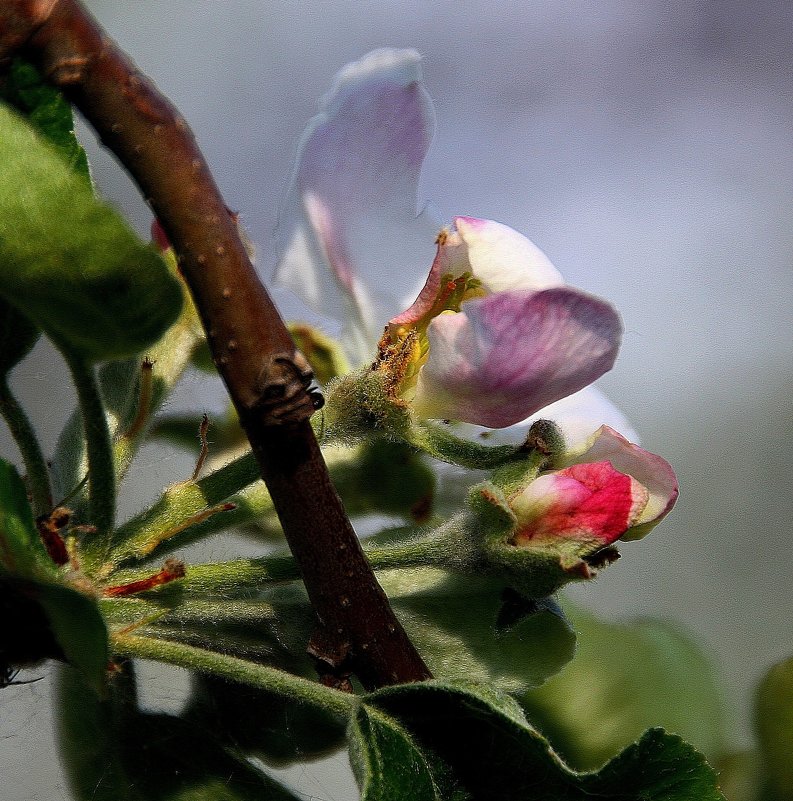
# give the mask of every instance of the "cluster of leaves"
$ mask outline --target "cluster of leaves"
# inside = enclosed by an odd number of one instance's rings
[[[652,625],[610,629],[577,612],[568,617],[550,599],[528,600],[494,576],[461,579],[438,566],[417,566],[410,559],[416,521],[430,518],[435,474],[410,446],[382,441],[326,448],[325,456],[350,513],[400,516],[408,526],[373,539],[368,550],[394,608],[438,680],[355,695],[321,686],[304,651],[313,618],[294,564],[288,553],[217,564],[152,566],[151,562],[189,543],[228,528],[245,526],[268,539],[279,534],[271,502],[248,452],[210,473],[171,485],[150,509],[116,526],[115,488],[143,440],[158,434],[184,438],[184,421],[157,416],[163,400],[204,345],[200,325],[170,260],[137,239],[118,215],[96,198],[66,103],[26,64],[17,61],[5,78],[0,118],[4,157],[0,165],[0,408],[21,449],[28,487],[11,464],[0,459],[0,600],[27,610],[0,650],[0,660],[11,665],[53,656],[69,664],[61,670],[60,737],[76,797],[88,799],[294,799],[251,756],[272,763],[312,758],[346,744],[363,799],[639,799],[672,801],[722,799],[713,769],[680,736],[649,727],[662,722],[718,759],[725,749],[714,684],[698,652],[677,634]],[[43,333],[62,353],[78,388],[79,408],[65,426],[49,470],[30,423],[11,392],[8,377]],[[783,760],[793,706],[789,668],[771,675],[760,696],[769,799],[793,797],[793,781]],[[195,670],[194,693],[180,716],[143,712],[136,703],[134,657],[154,659]],[[575,628],[581,635],[581,653],[545,688],[535,689],[572,659]],[[240,444],[232,416],[222,438],[230,446]],[[54,501],[68,497],[70,510],[56,515]]]

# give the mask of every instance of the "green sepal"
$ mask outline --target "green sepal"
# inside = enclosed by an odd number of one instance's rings
[[[364,439],[381,436],[410,443],[411,413],[407,405],[395,400],[387,378],[383,373],[364,367],[333,380],[326,389],[326,402],[323,411],[323,428],[325,440],[354,444]]]
[[[665,621],[641,620],[624,623],[608,623],[600,621],[590,614],[565,603],[564,608],[578,637],[578,649],[572,661],[544,685],[525,694],[521,700],[530,718],[536,722],[567,761],[579,769],[592,769],[602,764],[632,742],[649,726],[660,726],[685,738],[713,761],[724,753],[726,730],[720,690],[713,667],[696,644],[677,627]]]
[[[139,352],[152,343],[175,320],[182,305],[182,290],[155,249],[140,242],[124,222],[110,207],[96,200],[90,187],[32,127],[7,107],[0,107],[0,136],[3,141],[3,158],[0,162],[0,279],[0,294],[41,327],[58,346],[91,361],[122,358]]]
[[[615,547],[604,548],[598,540],[592,542],[560,536],[552,541],[531,542],[519,545],[514,544],[514,536],[518,523],[503,490],[491,482],[485,482],[472,488],[468,497],[468,504],[474,513],[469,519],[470,532],[469,539],[481,547],[481,559],[487,570],[501,577],[515,589],[529,597],[539,598],[551,595],[567,584],[594,578],[598,569],[604,567],[619,556]]]
[[[754,724],[760,747],[767,797],[776,801],[790,801],[793,797],[793,764],[790,757],[793,752],[793,657],[772,667],[760,682],[755,695]]]
[[[407,731],[394,719],[373,706],[363,705],[349,724],[348,737],[350,762],[361,792],[361,801],[401,801],[411,799],[418,801],[443,801],[432,775],[430,757],[418,748]]]
[[[287,327],[297,347],[307,359],[314,373],[315,379],[324,386],[332,380],[349,372],[350,366],[340,343],[314,326],[303,322],[288,322]]]
[[[716,775],[698,752],[679,737],[654,728],[596,773],[578,773],[567,766],[553,751],[545,738],[530,725],[514,700],[490,689],[449,685],[433,681],[384,689],[367,696],[366,703],[395,718],[410,734],[421,749],[432,756],[432,773],[443,782],[443,797],[488,801],[513,801],[520,798],[530,798],[534,801],[584,801],[595,796],[602,801],[633,799],[654,801],[725,801],[717,786]]]

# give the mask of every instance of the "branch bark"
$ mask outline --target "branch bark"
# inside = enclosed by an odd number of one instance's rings
[[[238,232],[192,134],[182,116],[103,31],[78,0],[45,3],[28,0],[7,0],[0,14],[0,60],[18,51],[38,66],[45,77],[69,98],[133,177],[169,237],[204,324],[213,357],[238,412],[300,570],[317,617],[317,631],[309,647],[327,680],[344,684],[346,675],[353,671],[366,688],[427,679],[431,675],[393,613],[365,558],[332,484],[308,419],[317,396],[308,390],[302,355],[298,353],[269,295],[255,273]]]

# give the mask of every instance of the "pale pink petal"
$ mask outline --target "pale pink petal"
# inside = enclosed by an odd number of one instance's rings
[[[583,545],[601,547],[611,544],[622,536],[639,518],[648,501],[648,491],[633,478],[614,469],[608,461],[577,465],[540,476],[510,500],[509,504],[518,521],[515,536],[515,545],[522,546],[540,542],[548,543],[560,538],[577,541]]]
[[[398,331],[400,327],[414,324],[425,316],[432,308],[442,290],[441,281],[445,275],[457,280],[467,272],[480,282],[487,294],[518,289],[539,290],[565,284],[561,275],[542,252],[527,238],[505,225],[494,221],[458,216],[452,228],[442,232],[438,239],[438,248],[425,285],[412,305],[389,322],[392,332]]]
[[[311,120],[300,142],[295,170],[279,214],[277,282],[294,290],[312,309],[344,322],[359,342],[372,351],[383,327],[406,293],[418,282],[417,267],[428,264],[438,223],[425,213],[417,214],[417,186],[420,170],[434,131],[434,114],[429,97],[421,82],[420,59],[414,50],[381,49],[345,67],[337,76],[331,90],[321,101],[319,114]],[[355,353],[360,360],[372,353]]]
[[[564,285],[563,278],[544,253],[530,240],[510,227],[494,221],[460,216],[454,219],[455,227],[466,247],[470,270],[489,292],[497,292],[519,289],[539,290]]]
[[[504,292],[466,302],[459,313],[443,314],[433,320],[428,329],[430,347],[428,360],[420,372],[413,404],[418,416],[460,420],[496,428],[512,425],[551,403],[590,384],[613,366],[620,343],[621,325],[618,315],[608,303],[575,289],[560,287],[537,292],[527,291]]]
[[[456,422],[451,430],[458,437],[493,445],[509,444],[518,445],[525,440],[532,423],[540,419],[552,420],[561,431],[568,451],[579,452],[584,449],[594,430],[605,424],[624,433],[631,442],[638,443],[640,438],[625,415],[595,386],[588,386],[541,409],[513,426],[500,429],[491,429],[469,423]]]
[[[662,457],[649,452],[630,442],[620,434],[605,424],[593,434],[584,448],[578,453],[570,454],[564,462],[569,465],[608,460],[616,470],[630,475],[648,489],[649,500],[641,516],[635,523],[635,530],[623,539],[634,539],[644,535],[669,512],[674,505],[678,496],[678,482],[672,467]]]

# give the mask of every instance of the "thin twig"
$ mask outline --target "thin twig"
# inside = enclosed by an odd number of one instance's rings
[[[209,447],[207,437],[209,426],[208,414],[203,414],[202,420],[199,427],[199,436],[201,445],[199,455],[191,479],[193,482],[197,481],[208,455]]]
[[[296,351],[288,332],[253,267],[230,214],[184,119],[97,25],[78,0],[60,0],[47,17],[29,0],[7,0],[0,13],[0,58],[20,47],[20,28],[27,19],[30,34],[23,52],[80,110],[135,179],[171,241],[205,327],[213,357],[241,419],[317,615],[317,630],[310,647],[323,673],[343,683],[345,674],[355,672],[366,688],[429,678],[430,674],[393,613],[370,568],[331,481],[307,416],[319,401],[310,391],[305,359]]]

